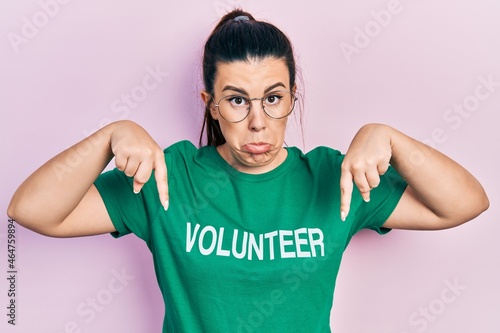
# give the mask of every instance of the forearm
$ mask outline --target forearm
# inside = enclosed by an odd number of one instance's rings
[[[485,210],[489,204],[488,199],[483,188],[476,178],[460,165],[440,152],[401,133],[393,128],[387,127],[389,132],[392,150],[391,164],[401,175],[415,193],[418,199],[422,203],[449,227],[463,223],[475,217]]]
[[[39,230],[48,229],[58,226],[76,207],[100,173],[101,173],[113,156],[110,147],[110,139],[114,124],[105,127],[54,157],[43,165],[24,181],[15,193],[8,208],[8,215],[22,225],[30,229]]]

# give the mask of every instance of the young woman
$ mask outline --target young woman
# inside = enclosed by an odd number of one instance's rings
[[[443,154],[385,125],[369,124],[359,130],[345,155],[327,147],[319,147],[306,154],[293,147],[283,147],[287,118],[296,104],[296,67],[291,44],[285,35],[273,25],[255,20],[250,14],[237,10],[223,17],[206,42],[203,63],[204,90],[200,94],[206,106],[204,129],[207,144],[198,149],[188,141],[176,143],[163,151],[143,128],[128,120],[112,123],[50,160],[29,177],[15,192],[7,213],[20,224],[42,234],[55,237],[70,237],[110,233],[117,238],[132,232],[145,241],[153,255],[157,277],[165,302],[164,332],[330,332],[329,321],[336,278],[343,252],[354,234],[365,227],[384,234],[391,229],[441,229],[453,227],[472,219],[488,208],[489,203],[483,188],[469,172]],[[117,169],[100,174],[114,156]]]

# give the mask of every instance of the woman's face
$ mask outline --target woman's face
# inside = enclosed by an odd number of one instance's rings
[[[211,114],[214,119],[218,120],[226,143],[216,148],[223,158],[236,169],[242,172],[255,174],[267,172],[275,168],[286,159],[287,151],[283,148],[285,131],[287,123],[287,117],[280,119],[272,119],[264,113],[261,102],[257,100],[251,101],[250,112],[244,120],[236,123],[230,122],[222,117],[217,107],[213,106],[222,98],[231,95],[241,96],[246,100],[262,97],[276,91],[291,91],[288,69],[284,60],[273,58],[265,58],[265,59],[218,64],[216,79],[214,83],[214,94],[211,106]],[[207,92],[202,92],[202,97],[205,103],[211,102],[210,96]],[[243,100],[237,97],[232,103],[241,104]],[[270,97],[266,101],[274,102],[274,97]]]

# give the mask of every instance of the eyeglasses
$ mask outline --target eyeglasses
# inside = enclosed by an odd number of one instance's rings
[[[237,123],[243,121],[247,117],[250,112],[251,105],[251,101],[256,100],[260,100],[262,109],[267,116],[273,119],[281,119],[287,117],[292,111],[297,99],[291,92],[285,91],[274,91],[265,95],[261,98],[254,98],[250,99],[240,95],[231,95],[223,97],[215,105],[218,109],[220,115],[227,121],[233,123]]]

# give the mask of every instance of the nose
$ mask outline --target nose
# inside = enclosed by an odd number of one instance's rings
[[[250,102],[250,109],[249,114],[247,119],[249,120],[248,126],[251,131],[261,131],[266,127],[266,123],[267,117],[265,113],[260,99],[252,99]]]

